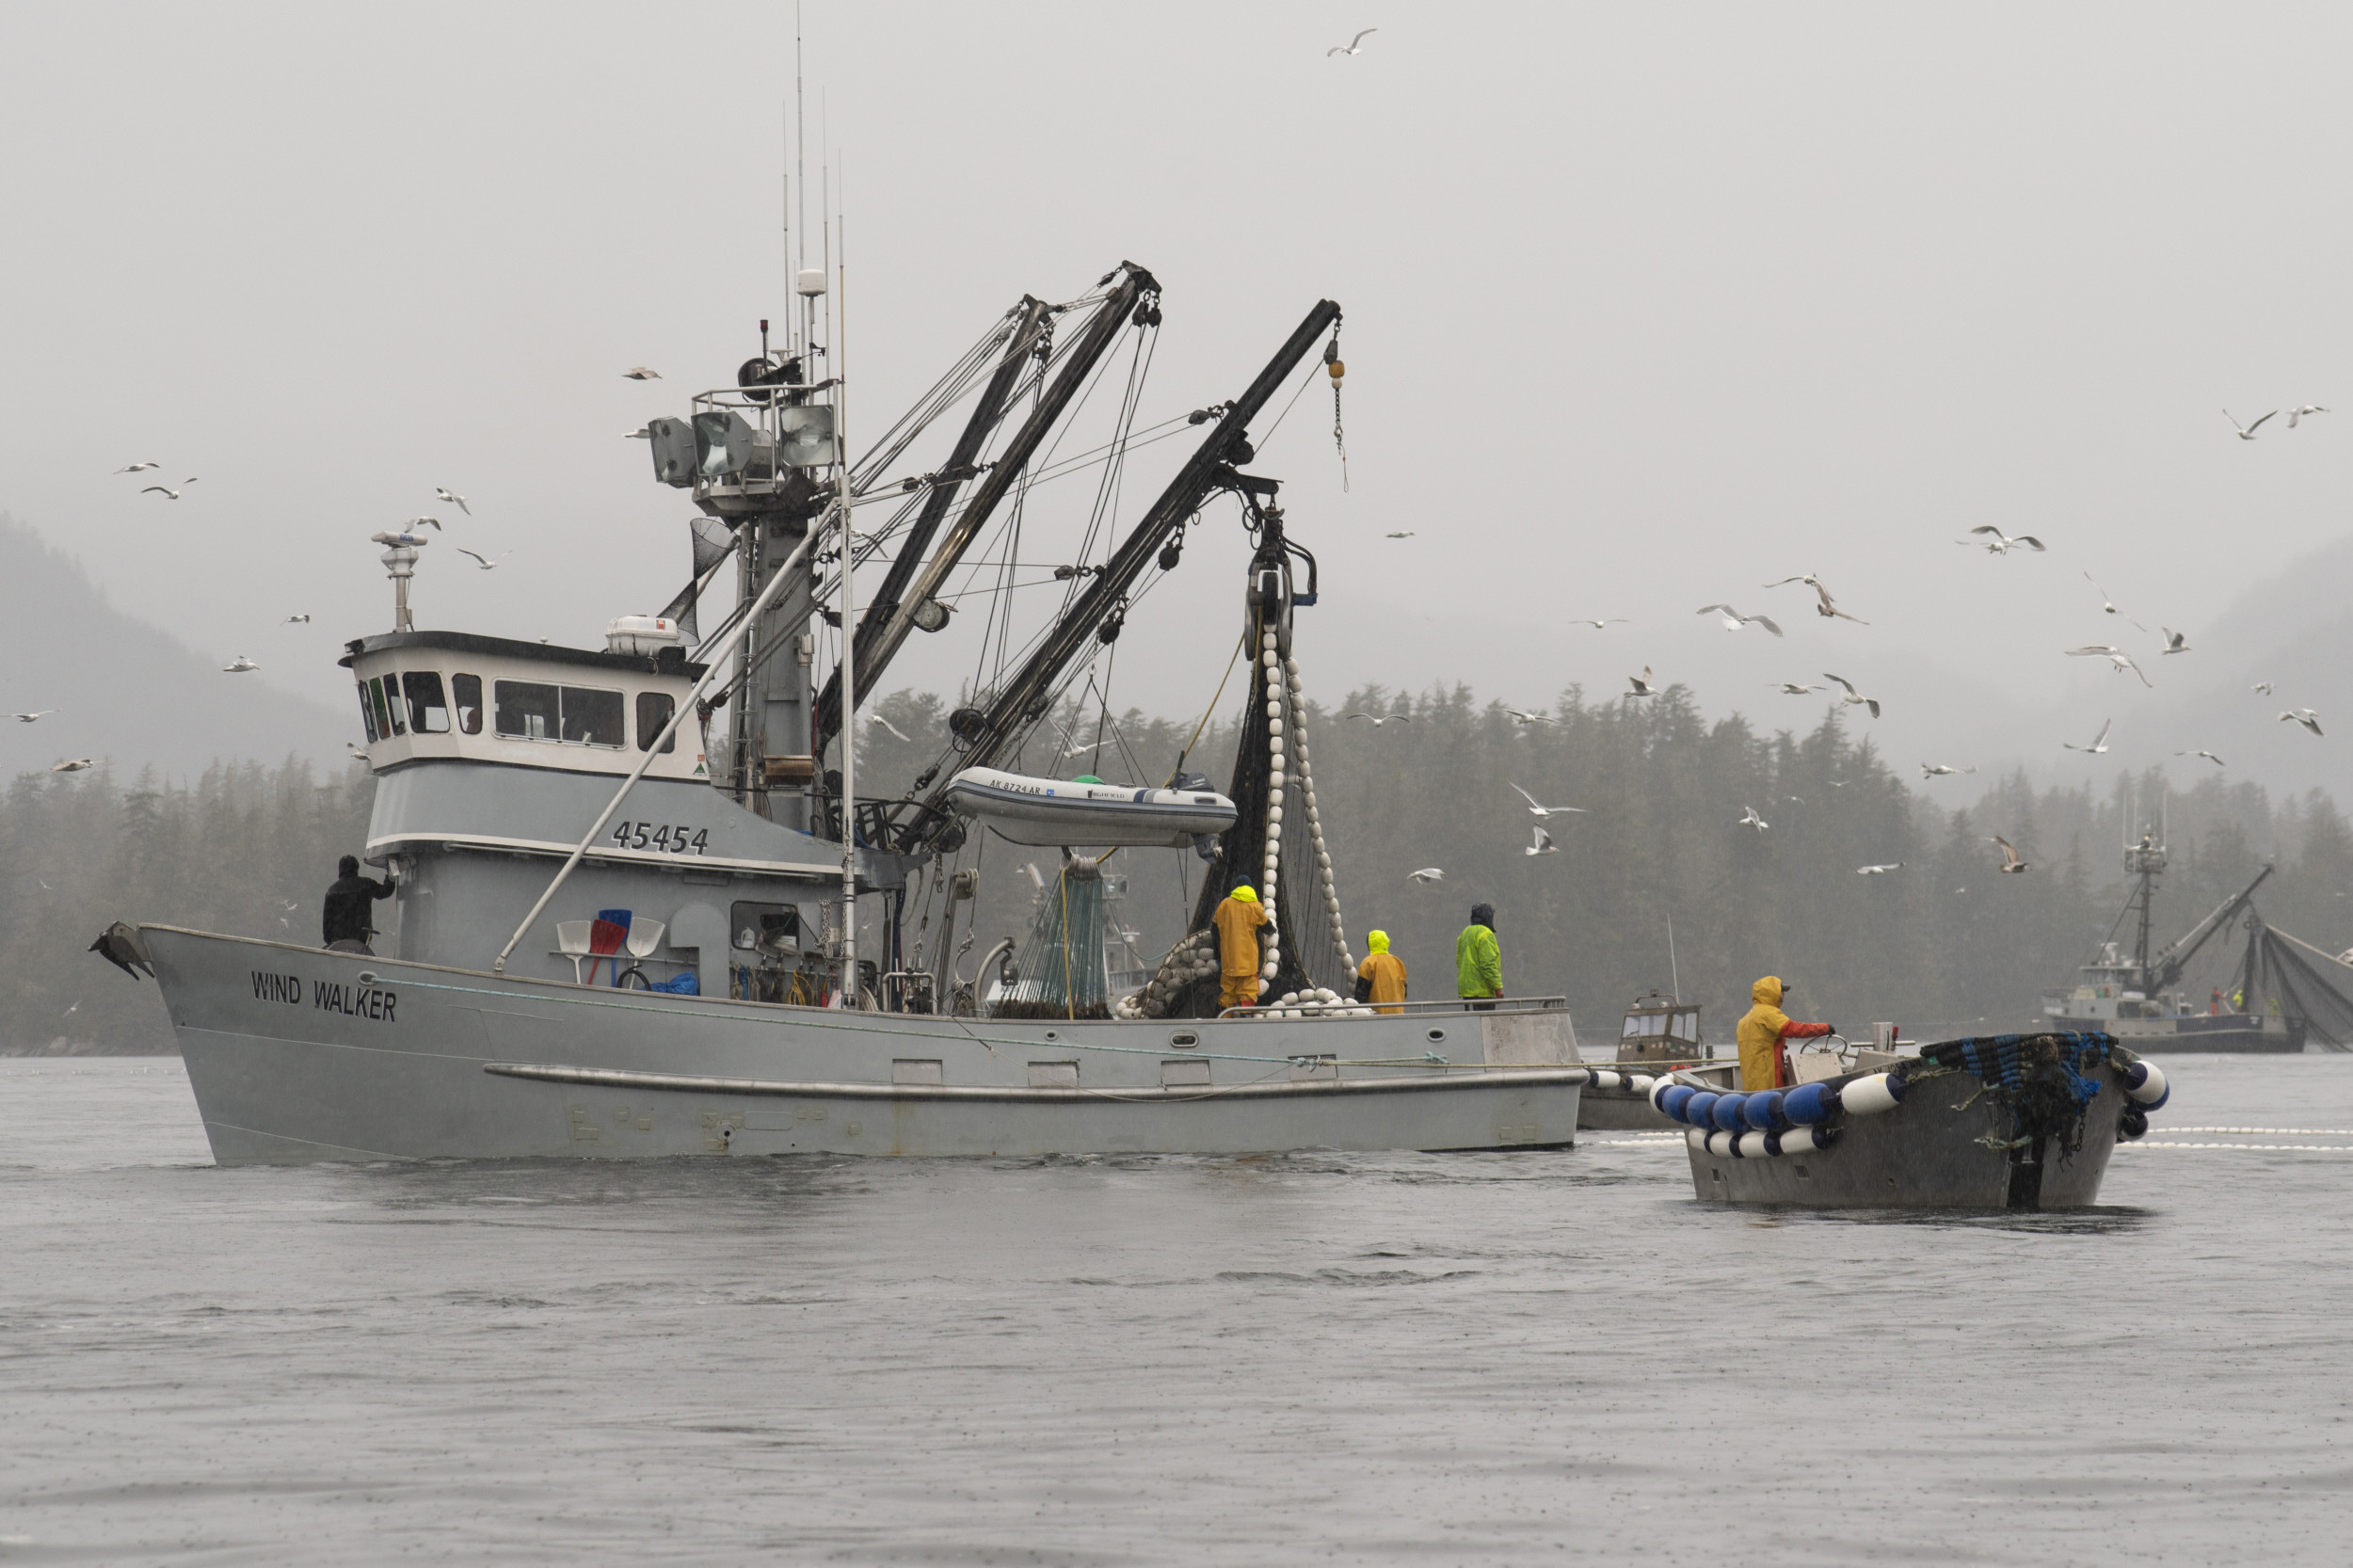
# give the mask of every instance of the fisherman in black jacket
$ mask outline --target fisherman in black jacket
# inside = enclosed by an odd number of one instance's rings
[[[329,948],[372,953],[367,939],[374,934],[371,903],[390,896],[394,890],[392,883],[373,881],[360,875],[358,856],[346,855],[338,863],[339,877],[325,894],[322,921],[324,944]]]

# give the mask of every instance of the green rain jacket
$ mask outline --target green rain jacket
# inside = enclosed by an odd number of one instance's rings
[[[1465,998],[1500,997],[1502,987],[1499,948],[1495,932],[1486,925],[1471,924],[1463,929],[1457,939],[1458,996]]]

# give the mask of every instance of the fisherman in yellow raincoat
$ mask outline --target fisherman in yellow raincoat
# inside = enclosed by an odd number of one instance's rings
[[[1401,1003],[1407,1000],[1408,989],[1405,965],[1389,951],[1389,938],[1385,932],[1376,930],[1369,933],[1367,938],[1369,954],[1360,966],[1357,972],[1359,986],[1357,1000],[1374,1004],[1378,1012],[1395,1015],[1402,1012],[1401,1007],[1382,1004]]]
[[[1793,1022],[1779,1007],[1789,986],[1779,977],[1769,976],[1758,979],[1752,987],[1753,1006],[1738,1022],[1737,1029],[1742,1092],[1768,1091],[1786,1084],[1788,1077],[1784,1042],[1788,1039],[1818,1037],[1834,1032],[1830,1023]]]
[[[1261,960],[1257,933],[1270,920],[1253,887],[1239,885],[1213,913],[1212,921],[1219,937],[1221,963],[1221,1007],[1251,1006],[1258,1000]]]

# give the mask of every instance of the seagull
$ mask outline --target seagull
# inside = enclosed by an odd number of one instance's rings
[[[1730,632],[1738,632],[1751,623],[1761,625],[1769,632],[1777,637],[1784,635],[1777,624],[1764,616],[1745,616],[1727,604],[1713,604],[1700,608],[1697,615],[1721,614],[1724,628]]]
[[[2123,615],[2108,597],[2088,571],[2083,574],[2103,599],[2104,613],[2121,616],[2129,621],[2144,632],[2147,629],[2132,617]]]
[[[1533,837],[1531,845],[1522,851],[1526,856],[1534,856],[1560,853],[1548,832],[1539,826],[1531,829]]]
[[[1874,719],[1881,715],[1881,705],[1878,700],[1862,696],[1849,680],[1832,673],[1824,671],[1825,679],[1835,682],[1845,689],[1846,694],[1841,699],[1842,704],[1865,706]]]
[[[2250,687],[2251,691],[2265,695],[2273,695],[2275,682],[2268,680],[2256,683]]]
[[[512,552],[503,552],[499,557],[486,557],[472,551],[458,546],[458,552],[469,556],[477,562],[480,569],[488,570],[496,568]]]
[[[1991,540],[1965,539],[1955,541],[1960,544],[1973,546],[1980,545],[1989,554],[2005,555],[2013,548],[2024,546],[2041,553],[2047,548],[2034,536],[2007,536],[1995,525],[1980,525],[1967,531],[1972,535],[1992,535]]]
[[[2167,643],[2161,653],[2167,655],[2194,650],[2186,643],[2185,634],[2160,627]]]
[[[1999,836],[1993,836],[1991,840],[2002,850],[2005,863],[1998,869],[2001,873],[2022,873],[2029,869],[2029,863],[2021,859],[2013,846],[2005,839]]]
[[[346,741],[345,744],[347,752],[356,759],[364,761],[370,760],[368,752],[355,743]]]
[[[2288,416],[2288,426],[2295,429],[2302,417],[2313,414],[2330,412],[2328,408],[2318,406],[2306,405],[2290,410]]]
[[[1651,667],[1646,665],[1641,675],[1628,677],[1631,688],[1625,696],[1637,698],[1651,697],[1659,695],[1653,683],[1654,678]]]
[[[53,765],[49,771],[59,774],[72,773],[89,770],[95,766],[94,760],[89,758],[69,760],[61,760]]]
[[[1417,536],[1416,531],[1386,532],[1384,536],[1390,539],[1403,539]]]
[[[626,378],[641,381],[661,378],[660,373],[639,364],[621,374]]]
[[[1742,818],[1738,819],[1737,825],[1752,825],[1760,831],[1769,828],[1769,824],[1757,813],[1753,807],[1744,806]]]
[[[1393,713],[1385,716],[1378,716],[1360,712],[1353,712],[1344,715],[1342,719],[1368,719],[1376,728],[1389,722],[1412,722],[1412,714],[1405,712]]]
[[[1525,727],[1551,722],[1549,715],[1514,710],[1507,707],[1504,711],[1516,726]]]
[[[2093,743],[2087,745],[2078,745],[2073,743],[2062,743],[2063,748],[2079,750],[2094,755],[2105,754],[2108,748],[2107,738],[2112,723],[2112,719],[2104,723]]]
[[[1446,873],[1441,868],[1428,867],[1409,872],[1409,879],[1419,885],[1426,886],[1445,879]]]
[[[44,710],[31,712],[19,712],[12,715],[19,723],[30,724],[37,722],[41,718],[56,712],[56,710]]]
[[[281,624],[310,624],[312,617],[309,613],[287,616]]]
[[[904,743],[912,744],[908,737],[902,732],[879,712],[871,712],[867,715],[869,724],[877,725]],[[1072,754],[1067,752],[1064,755]]]
[[[1884,874],[1902,868],[1903,862],[1865,865],[1857,869],[1857,874],[1865,876]]]
[[[1588,626],[1595,630],[1605,630],[1608,625],[1627,623],[1626,617],[1611,617],[1604,619],[1597,619],[1587,617],[1571,617],[1564,624]]]
[[[1932,764],[1921,763],[1920,767],[1924,780],[1937,776],[1963,774],[1974,774],[1977,770],[1974,766],[1957,767],[1947,764]]]
[[[1371,33],[1379,29],[1375,27],[1362,30],[1352,40],[1350,44],[1345,46],[1335,46],[1327,51],[1327,58],[1337,55],[1353,56],[1360,52],[1362,40]]]
[[[1582,814],[1586,808],[1542,806],[1532,796],[1514,783],[1509,786],[1526,800],[1531,816],[1542,819],[1557,814]]]
[[[246,673],[258,670],[261,666],[241,653],[228,665],[222,667],[224,673]]]
[[[1833,779],[1828,781],[1833,788],[1841,788],[1846,787],[1850,781],[1840,779]]]
[[[2070,656],[2103,657],[2108,659],[2118,674],[2129,668],[2147,687],[2151,684],[2130,655],[2112,645],[2088,645],[2083,647],[2063,650]]]
[[[1776,684],[1775,689],[1785,695],[1807,695],[1826,689],[1813,684],[1802,684],[1784,681]]]
[[[1065,758],[1098,751],[1110,742],[1106,741],[1099,741],[1090,744],[1075,744],[1063,751],[1059,755]],[[901,736],[901,740],[906,740],[905,736]]]
[[[2173,754],[2177,757],[2193,756],[2203,758],[2213,762],[2218,767],[2227,765],[2223,760],[2209,750],[2201,749],[2194,751],[2178,751]]]
[[[176,502],[184,492],[186,487],[198,481],[194,476],[183,481],[181,488],[174,489],[159,485],[152,485],[144,488],[139,493],[162,493],[169,500]]]
[[[158,469],[161,464],[152,461],[141,461],[115,471],[116,474],[132,473]]]
[[[624,439],[650,440],[649,426],[642,426],[637,429],[628,433]]]
[[[2277,409],[2261,416],[2250,424],[2243,426],[2224,408],[2226,418],[2233,424],[2238,437],[2243,440],[2252,440],[2256,439],[2255,432],[2260,425],[2277,413]]]
[[[442,524],[438,518],[426,516],[412,518],[405,527],[405,531],[413,532],[423,527],[429,526],[438,532],[442,531]]]
[[[1833,597],[1817,577],[1811,573],[1783,579],[1764,585],[1768,587],[1783,585],[1793,583],[1802,583],[1814,588],[1818,598],[1817,614],[1824,617],[1845,618],[1859,624],[1870,624],[1836,608]]]
[[[2321,736],[2323,732],[2319,724],[2316,711],[2309,708],[2281,712],[2278,716],[2279,721],[2292,721],[2297,722],[2315,736]]]
[[[465,497],[456,493],[444,487],[435,486],[437,499],[444,504],[454,504],[470,517],[471,512]]]

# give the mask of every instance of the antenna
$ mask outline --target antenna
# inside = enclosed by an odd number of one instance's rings
[[[806,151],[805,95],[803,82],[802,10],[800,0],[795,1],[795,71],[794,134],[800,221],[798,226],[799,248],[792,252],[795,272],[800,271],[805,261],[807,221],[806,216]],[[805,354],[808,345],[806,335],[799,346]]]
[[[1667,918],[1667,931],[1670,949],[1671,968],[1671,985],[1676,1000],[1680,1000],[1679,974],[1676,965],[1675,949],[1671,914]]]

